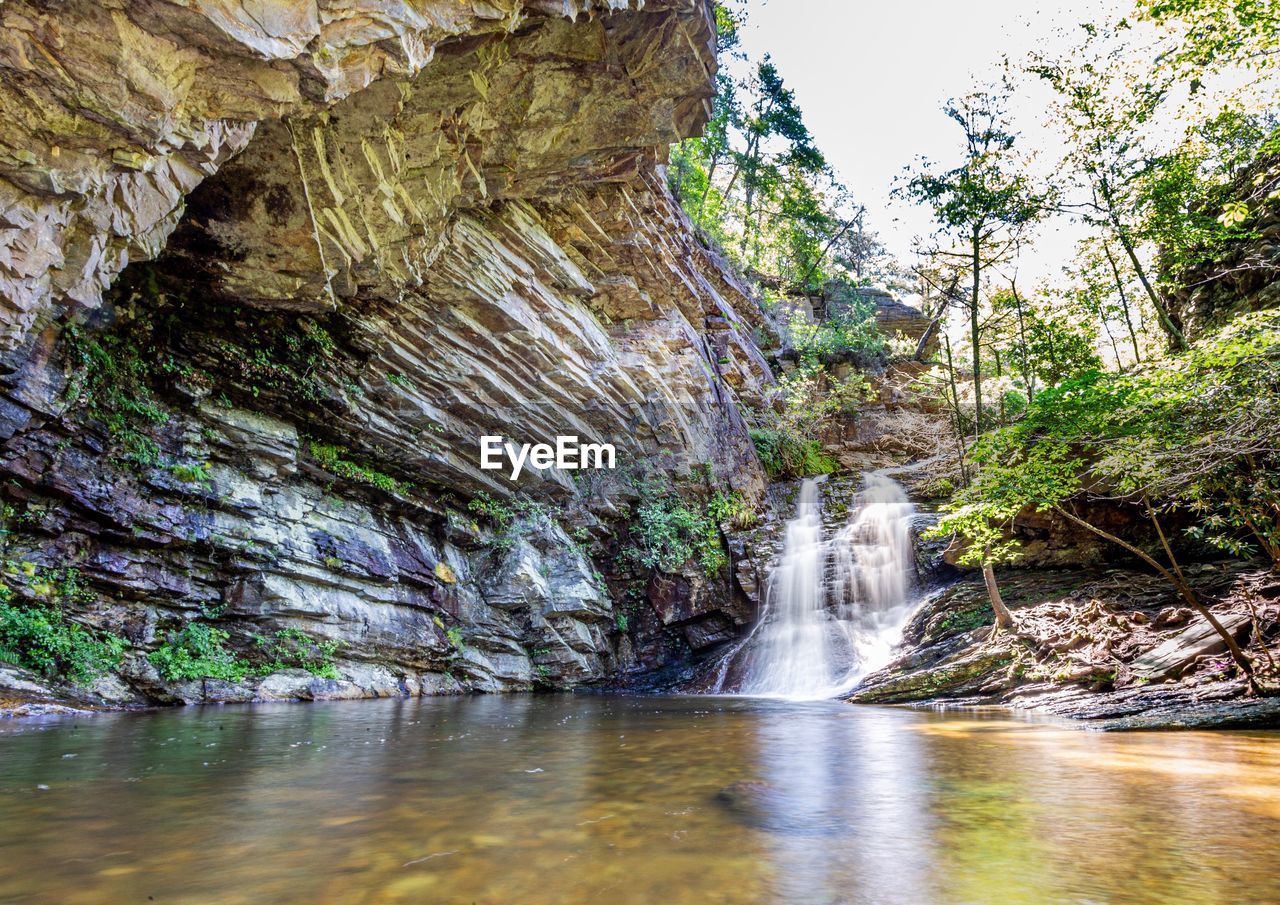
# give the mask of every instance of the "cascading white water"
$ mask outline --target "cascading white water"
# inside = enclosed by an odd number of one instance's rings
[[[911,594],[915,572],[912,524],[916,510],[900,484],[879,472],[865,475],[865,487],[856,497],[849,522],[834,537],[829,547],[834,561],[833,577],[836,623],[843,631],[857,671],[846,680],[848,684],[888,663],[914,602]]]
[[[771,577],[767,591],[771,612],[753,642],[751,668],[743,687],[744,693],[820,697],[830,683],[828,620],[823,608],[823,553],[819,495],[816,481],[804,480],[799,496],[796,517],[787,523],[781,560]]]
[[[806,479],[801,488],[795,518],[787,523],[782,556],[768,583],[763,620],[746,645],[747,671],[740,690],[745,694],[802,699],[829,698],[850,690],[861,676],[887,662],[910,610],[914,559],[910,525],[915,511],[901,486],[883,474],[866,474],[864,488],[854,499],[848,523],[827,542],[822,537],[821,504],[817,482]]]

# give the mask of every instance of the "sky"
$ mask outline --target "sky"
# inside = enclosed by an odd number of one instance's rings
[[[1077,23],[1105,18],[1131,8],[1125,0],[1060,0],[1044,5],[1029,0],[747,0],[748,25],[742,43],[752,60],[771,54],[786,84],[792,88],[812,134],[841,179],[868,208],[868,223],[901,261],[910,262],[913,237],[931,231],[927,210],[890,200],[894,179],[920,155],[948,164],[958,162],[960,130],[941,113],[943,103],[997,73],[1004,54],[1017,61],[1033,49],[1067,48],[1078,39]],[[1047,277],[1069,256],[1076,237],[1068,225],[1059,223],[1040,237],[1038,252],[1025,265],[1033,278]],[[1042,129],[1041,97],[1018,97],[1010,113],[1027,142],[1054,142]]]

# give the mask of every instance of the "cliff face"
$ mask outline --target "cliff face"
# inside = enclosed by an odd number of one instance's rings
[[[770,373],[751,336],[768,328],[754,302],[693,235],[660,176],[661,149],[703,124],[715,65],[710,11],[700,0],[429,3],[69,3],[5,3],[0,57],[0,322],[5,350],[0,429],[10,583],[17,597],[52,597],[73,622],[122,635],[130,644],[116,676],[99,680],[94,691],[115,700],[330,696],[569,685],[678,659],[731,635],[749,604],[727,577],[683,576],[699,606],[673,607],[668,590],[649,592],[626,556],[628,510],[645,476],[659,475],[693,497],[721,486],[757,499],[764,482],[737,405],[759,403]],[[166,682],[146,655],[195,618],[229,632],[231,648],[253,659],[255,640],[297,631],[312,643],[337,641],[337,680],[289,669],[246,682]],[[619,469],[574,482],[564,471],[526,469],[517,483],[479,467],[480,436],[540,443],[566,433],[618,445]]]
[[[1190,340],[1194,341],[1222,327],[1238,314],[1280,307],[1280,210],[1273,192],[1260,200],[1259,196],[1275,186],[1280,176],[1280,158],[1265,157],[1257,161],[1240,176],[1232,194],[1236,200],[1247,201],[1252,212],[1245,238],[1226,243],[1216,249],[1213,260],[1172,276],[1175,287],[1169,294],[1170,316]]]

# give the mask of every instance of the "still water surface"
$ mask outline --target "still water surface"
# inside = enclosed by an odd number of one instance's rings
[[[1276,733],[1102,734],[1009,718],[726,698],[495,697],[183,709],[0,727],[0,903],[122,903],[630,903],[1189,903],[1280,902],[1280,736]]]

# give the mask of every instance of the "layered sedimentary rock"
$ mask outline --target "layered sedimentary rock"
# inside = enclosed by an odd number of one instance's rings
[[[5,3],[2,18],[0,104],[0,219],[4,227],[0,276],[0,315],[7,346],[15,344],[52,305],[93,306],[127,263],[156,256],[182,215],[186,195],[254,140],[259,182],[242,203],[269,208],[279,227],[303,221],[300,233],[284,229],[290,248],[255,248],[251,237],[234,238],[243,292],[315,301],[337,271],[367,261],[393,282],[404,274],[390,261],[389,245],[408,243],[403,268],[415,270],[463,186],[494,196],[622,173],[644,151],[695,129],[704,116],[714,62],[711,25],[700,1],[653,2],[637,13],[618,0],[547,2],[295,2],[271,4],[144,2]],[[319,268],[319,274],[277,273],[262,258],[295,253]],[[291,193],[317,188],[324,183],[313,204],[291,207]],[[339,147],[354,153],[340,162],[333,158]]]
[[[1243,237],[1212,247],[1212,259],[1199,264],[1182,273],[1172,275],[1175,288],[1167,296],[1169,314],[1187,338],[1193,341],[1210,334],[1241,313],[1280,307],[1280,207],[1275,189],[1280,179],[1280,159],[1265,156],[1241,173],[1231,193],[1236,200],[1246,204],[1250,214],[1242,229]],[[1216,208],[1210,214],[1216,217],[1221,211]]]
[[[111,698],[210,699],[405,693],[577,684],[682,655],[721,640],[746,618],[741,592],[724,574],[699,607],[673,609],[664,590],[645,637],[627,637],[618,591],[645,579],[624,555],[627,507],[654,474],[695,496],[720,486],[756,498],[764,485],[738,406],[759,403],[770,376],[752,334],[771,329],[745,292],[694,236],[660,176],[661,148],[702,125],[715,65],[710,11],[700,0],[456,3],[82,3],[4,3],[0,56],[0,324],[6,349],[0,459],[11,524],[6,559],[79,579],[76,598],[60,602],[71,618],[129,640],[119,678],[98,683]],[[146,655],[190,619],[224,627],[238,652],[283,629],[338,643],[338,680],[289,671],[238,684],[164,681]],[[479,468],[479,437],[489,434],[529,443],[569,434],[618,445],[619,469],[575,482],[566,471],[526,469],[518,483]]]

